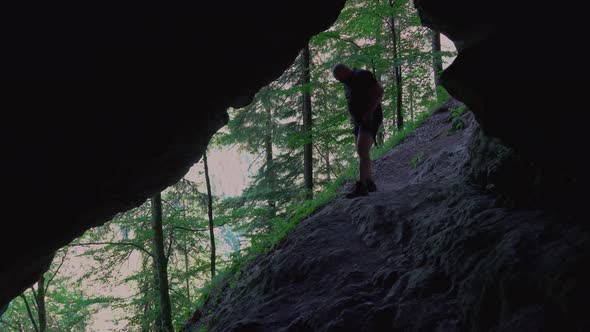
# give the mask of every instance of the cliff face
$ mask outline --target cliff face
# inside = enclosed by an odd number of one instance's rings
[[[590,294],[585,283],[590,274],[586,268],[590,262],[590,230],[586,225],[567,222],[561,214],[549,213],[540,209],[514,209],[506,207],[501,197],[489,194],[487,189],[474,183],[484,169],[498,169],[511,164],[510,158],[496,158],[500,155],[509,156],[511,150],[497,143],[482,144],[480,128],[470,113],[456,120],[447,112],[439,112],[429,119],[400,145],[375,162],[374,172],[379,190],[369,196],[350,200],[338,199],[304,221],[268,256],[260,257],[243,271],[239,280],[211,298],[186,326],[188,331],[198,331],[201,326],[207,326],[210,331],[532,331],[587,331],[590,326],[585,300]],[[479,158],[482,145],[497,154],[495,158]],[[453,121],[461,121],[466,128],[455,131]]]
[[[507,5],[491,2],[482,3],[464,0],[414,0],[423,24],[441,31],[454,41],[459,53],[453,64],[447,68],[441,78],[442,84],[456,98],[466,103],[472,111],[485,134],[499,139],[501,143],[514,149],[529,170],[524,175],[527,180],[519,183],[528,187],[536,205],[558,206],[562,209],[574,209],[583,204],[583,179],[587,180],[587,162],[581,158],[578,143],[587,141],[584,131],[585,121],[579,121],[580,109],[584,107],[584,88],[575,77],[586,77],[588,71],[582,54],[573,47],[585,39],[584,29],[579,26],[582,10],[575,5],[553,6],[539,6],[533,1],[522,1]]]
[[[273,1],[261,0],[202,3],[193,1],[155,2],[102,1],[98,3],[73,1],[6,4],[1,11],[3,61],[0,68],[0,102],[5,117],[2,130],[4,173],[5,211],[11,212],[3,219],[0,240],[2,259],[0,267],[0,307],[37,279],[51,259],[52,253],[91,227],[99,225],[117,213],[135,207],[151,195],[176,182],[198,160],[209,139],[227,120],[226,107],[246,104],[257,90],[277,77],[290,65],[310,36],[328,28],[333,22],[344,4],[344,0],[312,1]]]
[[[2,260],[0,267],[0,307],[37,279],[50,260],[53,252],[89,228],[100,224],[115,214],[138,205],[144,199],[178,180],[200,156],[210,136],[227,121],[226,107],[246,104],[255,91],[279,75],[293,60],[310,35],[330,27],[345,2],[341,0],[313,0],[283,1],[260,0],[207,3],[180,1],[169,3],[102,1],[98,4],[77,1],[9,3],[1,11],[3,61],[0,68],[0,102],[5,115],[2,131],[5,193],[9,196],[0,241]],[[519,155],[503,168],[479,169],[477,182],[506,197],[505,201],[521,206],[551,206],[571,214],[566,218],[575,220],[583,203],[583,175],[587,165],[578,143],[586,141],[579,112],[585,86],[569,76],[586,77],[585,53],[574,51],[585,33],[578,25],[581,5],[544,6],[528,1],[502,6],[494,2],[476,3],[464,0],[414,0],[426,24],[445,32],[459,47],[460,54],[441,79],[449,91],[471,108],[485,133],[498,138]],[[495,142],[483,136],[472,151],[485,166],[493,155],[486,154]],[[513,182],[506,179],[505,174],[526,175]]]

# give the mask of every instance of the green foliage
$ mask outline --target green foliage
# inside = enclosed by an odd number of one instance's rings
[[[149,200],[139,207],[118,216],[110,222],[99,228],[90,231],[71,245],[86,248],[83,256],[93,260],[101,269],[90,271],[81,279],[93,279],[94,283],[106,285],[112,288],[121,285],[129,285],[137,294],[129,298],[113,298],[110,304],[114,308],[122,308],[127,314],[124,319],[130,328],[152,330],[159,314],[158,294],[152,252],[151,206]],[[166,256],[168,260],[168,273],[174,325],[180,327],[191,314],[198,296],[197,289],[209,275],[210,264],[209,259],[209,243],[206,196],[198,185],[185,179],[168,189],[162,194],[163,208],[163,229],[165,237]],[[121,274],[121,267],[130,264],[139,266]],[[231,230],[226,230],[225,237],[232,238]]]
[[[420,152],[416,154],[411,158],[410,163],[412,167],[412,168],[416,168],[422,161],[424,157],[424,153],[422,152]]]
[[[465,123],[461,117],[464,113],[466,108],[465,105],[458,106],[460,107],[450,109],[451,113],[452,121],[452,128],[450,134],[459,130],[461,130],[465,127]]]
[[[111,303],[114,299],[106,297],[91,297],[81,290],[80,284],[61,270],[65,260],[72,258],[68,254],[68,247],[59,251],[54,259],[48,272],[44,273],[43,287],[45,291],[44,301],[46,310],[47,332],[74,331],[84,331],[90,322],[90,318],[98,309]],[[0,331],[35,331],[35,326],[39,328],[39,309],[36,299],[40,295],[38,282],[11,302],[8,309],[0,320]],[[30,316],[27,308],[27,303],[31,312]]]

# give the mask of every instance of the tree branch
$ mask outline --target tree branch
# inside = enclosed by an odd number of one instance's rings
[[[37,298],[37,293],[34,287],[34,285],[30,287],[30,289],[32,292],[35,299]],[[34,301],[33,304],[36,305],[36,301]],[[35,309],[37,309],[36,306]]]
[[[34,318],[28,302],[26,296],[23,294],[20,295],[20,296],[24,301],[27,311],[29,317],[36,332],[39,332],[39,329],[36,322]]]
[[[344,37],[338,36],[330,36],[331,38],[342,41],[348,43],[352,45],[362,52],[365,53],[365,51],[362,47],[352,40]]]
[[[173,234],[173,227],[169,232],[169,240],[168,251],[166,257],[166,263],[168,263],[170,256],[172,252]]]
[[[46,291],[48,289],[50,284],[58,273],[61,268],[63,265],[67,256],[68,250],[68,248],[66,248],[64,252],[64,254],[60,263],[56,269],[54,273],[51,277],[47,282],[45,287]]]
[[[314,146],[318,154],[326,161],[328,160],[324,154],[320,151],[319,147],[315,144],[312,146]],[[337,178],[338,177],[336,173],[335,173],[332,169],[330,173],[335,177],[333,178]]]
[[[89,242],[85,243],[79,243],[69,245],[71,246],[83,246],[104,245],[113,245],[130,246],[134,247],[139,250],[142,251],[148,255],[153,258],[153,254],[149,251],[141,246],[137,244],[128,242]]]
[[[192,232],[202,232],[209,231],[209,229],[208,227],[202,228],[192,228],[181,226],[172,226],[173,229],[178,229],[187,231]],[[220,224],[216,224],[215,226],[216,228],[224,226],[229,223],[231,222],[227,221],[225,222]]]

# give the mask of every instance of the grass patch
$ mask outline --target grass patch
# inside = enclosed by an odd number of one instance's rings
[[[412,157],[410,161],[410,165],[415,169],[422,161],[424,157],[424,153],[423,152],[419,152]]]
[[[466,109],[465,105],[455,108],[451,108],[452,127],[451,131],[454,132],[461,130],[465,128],[465,123],[461,118],[461,117],[464,113]]]

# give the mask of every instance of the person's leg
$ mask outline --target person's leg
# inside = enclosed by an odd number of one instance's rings
[[[362,183],[366,185],[369,180],[372,180],[372,175],[370,154],[370,150],[373,143],[373,140],[370,134],[360,129],[357,139],[357,151],[359,158],[359,179]]]
[[[366,196],[369,194],[368,181],[372,179],[371,170],[370,149],[373,143],[372,136],[366,130],[362,130],[362,125],[355,121],[353,132],[355,135],[355,144],[357,149],[357,153],[359,157],[359,179],[346,195],[347,198],[353,198],[361,196]],[[374,182],[371,187],[372,189],[374,186]],[[374,189],[370,191],[376,191]]]

